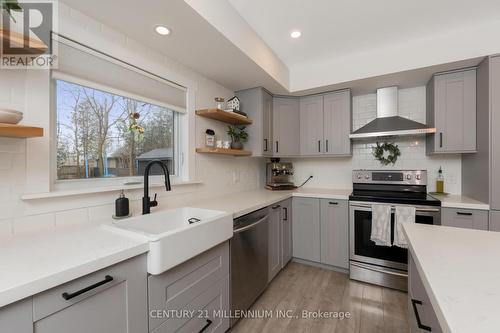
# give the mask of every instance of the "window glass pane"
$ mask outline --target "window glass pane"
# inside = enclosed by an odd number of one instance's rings
[[[175,174],[174,151],[174,122],[175,112],[166,108],[60,80],[56,80],[57,106],[57,179],[76,179],[131,176],[143,175],[145,166],[149,161],[157,159],[167,164],[170,174]],[[152,168],[152,174],[162,174],[161,169],[156,166]]]

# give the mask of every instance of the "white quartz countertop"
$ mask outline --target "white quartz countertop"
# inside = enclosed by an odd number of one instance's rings
[[[500,250],[500,233],[494,232],[439,226],[432,226],[420,224],[404,224],[404,230],[409,242],[409,247],[424,285],[440,324],[444,332],[498,332],[500,325],[500,317],[498,312],[500,301],[500,267],[497,263]]]
[[[73,227],[60,228],[50,231],[17,235],[0,239],[0,307],[33,295],[56,286],[146,252],[149,250],[149,245],[146,241],[142,241],[105,230],[97,226]]]
[[[325,199],[348,200],[352,190],[334,189],[324,189],[303,188],[291,191],[272,191],[264,189],[234,193],[227,195],[220,196],[209,199],[195,201],[186,203],[186,205],[199,208],[211,209],[225,211],[233,214],[233,218],[236,218],[294,196],[299,197],[324,198]]]
[[[480,210],[489,210],[489,205],[485,203],[476,200],[468,197],[467,196],[450,194],[445,195],[432,193],[431,196],[441,201],[441,206],[445,208],[471,209]]]
[[[96,225],[90,226],[62,227],[42,232],[21,234],[0,239],[0,307],[33,295],[93,272],[146,252],[150,249],[148,242],[139,238],[130,237],[106,230]],[[352,190],[318,189],[305,188],[294,191],[271,191],[263,189],[251,191],[234,193],[212,198],[208,200],[195,200],[183,203],[183,206],[188,206],[225,211],[232,214],[235,218],[294,196],[324,198],[328,199],[347,200]]]

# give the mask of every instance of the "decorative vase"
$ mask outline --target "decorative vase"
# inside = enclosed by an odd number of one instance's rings
[[[232,141],[231,144],[231,149],[240,150],[242,150],[243,149],[243,145],[241,141]]]

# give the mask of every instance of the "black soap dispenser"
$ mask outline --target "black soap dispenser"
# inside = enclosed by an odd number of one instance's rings
[[[114,218],[121,218],[128,217],[129,215],[129,199],[125,197],[124,190],[121,190],[120,196],[119,197],[115,202],[115,213]]]

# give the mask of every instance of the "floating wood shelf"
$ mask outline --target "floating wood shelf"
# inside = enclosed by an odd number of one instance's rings
[[[22,138],[39,137],[43,137],[43,128],[27,126],[10,124],[0,123],[0,137]]]
[[[196,151],[197,153],[214,154],[230,155],[235,156],[251,156],[252,152],[251,151],[241,150],[230,149],[216,148],[197,148]]]
[[[234,125],[248,125],[252,124],[252,120],[246,117],[232,112],[228,112],[218,109],[205,109],[201,110],[197,110],[196,113],[199,116],[217,120],[223,122]]]
[[[29,41],[29,50],[30,54],[35,55],[41,54],[45,53],[48,47],[44,42],[37,38],[30,38],[22,34],[17,32],[0,29],[0,43],[3,43],[4,40],[6,40],[14,47],[19,47],[19,48],[24,46],[25,41]]]

